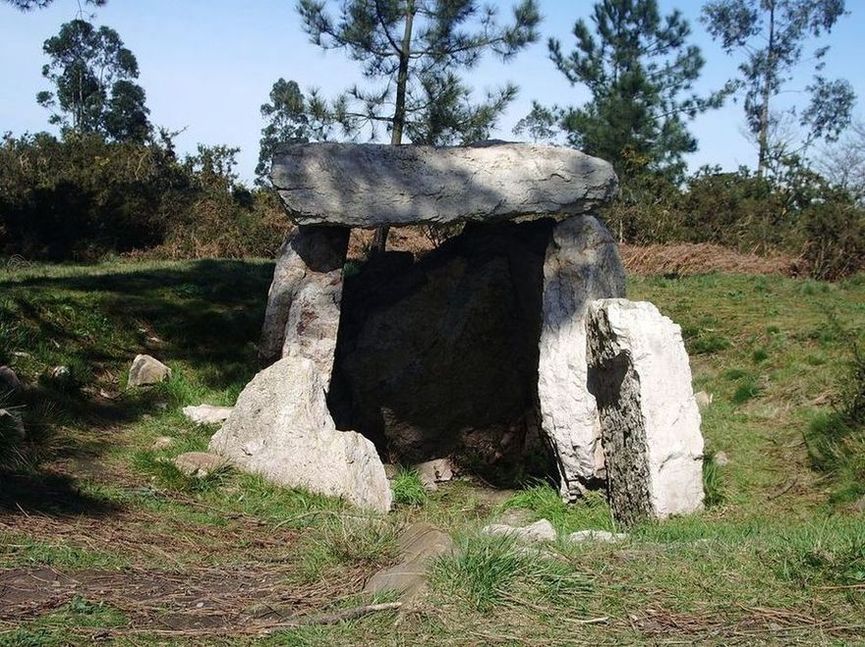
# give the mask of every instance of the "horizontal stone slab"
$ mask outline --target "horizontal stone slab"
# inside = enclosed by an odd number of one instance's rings
[[[315,143],[284,146],[274,157],[271,178],[291,218],[298,224],[330,224],[365,228],[388,225],[474,221],[526,220],[588,213],[611,200],[617,191],[617,178],[610,164],[570,148],[526,144],[492,143],[469,147],[398,146],[369,144]]]

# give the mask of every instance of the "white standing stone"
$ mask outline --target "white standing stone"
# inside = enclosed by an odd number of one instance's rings
[[[543,315],[539,349],[538,388],[542,430],[552,445],[559,469],[561,493],[565,499],[572,500],[580,494],[583,484],[603,477],[603,454],[599,445],[600,429],[595,400],[587,386],[586,333],[586,314],[589,302],[597,299],[624,295],[625,276],[615,241],[603,224],[592,216],[572,218],[557,224],[547,251],[544,264]]]
[[[355,432],[337,430],[328,409],[325,394],[326,382],[311,359],[292,354],[258,373],[240,395],[232,414],[211,440],[210,449],[226,457],[237,467],[260,474],[271,481],[290,487],[302,487],[312,492],[342,498],[362,508],[382,512],[389,511],[391,504],[391,491],[384,467],[372,442]]]
[[[330,379],[339,324],[343,279],[342,274],[346,256],[350,230],[342,227],[301,226],[289,235],[279,252],[270,289],[259,348],[259,357],[262,365],[266,366],[290,354],[297,354],[313,360],[327,384]]]
[[[660,518],[697,511],[703,508],[702,462],[704,445],[700,430],[701,418],[693,392],[691,371],[680,328],[648,302],[633,302],[623,299],[593,301],[589,308],[588,335],[589,384],[599,406],[602,440],[605,453],[610,504],[615,518],[626,526],[646,518]]]

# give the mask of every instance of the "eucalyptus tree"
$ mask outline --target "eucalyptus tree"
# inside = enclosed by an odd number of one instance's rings
[[[43,66],[42,75],[54,85],[54,91],[43,91],[37,94],[37,103],[53,111],[49,122],[77,132],[98,132],[118,141],[143,141],[150,131],[144,90],[134,82],[139,73],[136,57],[124,44],[116,31],[106,26],[97,28],[86,20],[76,19],[62,25],[58,34],[44,41],[43,50],[50,60]]]
[[[758,172],[763,174],[769,165],[772,152],[772,121],[785,111],[774,110],[775,100],[792,78],[794,72],[804,60],[808,42],[829,33],[846,13],[845,0],[712,0],[703,7],[702,19],[712,37],[719,42],[727,53],[741,52],[743,58],[739,66],[739,86],[744,89],[744,108],[749,129],[758,142]],[[813,49],[814,73],[812,82],[807,86],[808,104],[797,112],[799,124],[804,130],[804,147],[816,140],[835,141],[850,122],[856,95],[848,81],[840,79],[830,80],[824,76],[825,57],[830,47],[824,45]]]

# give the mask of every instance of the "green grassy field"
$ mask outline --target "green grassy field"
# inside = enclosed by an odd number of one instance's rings
[[[834,284],[780,278],[724,275],[630,280],[629,298],[650,300],[682,326],[692,359],[696,389],[714,394],[703,424],[709,453],[726,453],[728,465],[711,464],[705,476],[711,504],[703,514],[636,527],[622,544],[555,546],[545,555],[524,554],[512,542],[481,537],[478,529],[508,509],[522,509],[528,519],[547,517],[562,531],[614,527],[601,495],[567,508],[548,486],[535,485],[516,493],[494,492],[460,481],[428,494],[418,490],[411,474],[400,475],[396,510],[384,518],[363,517],[337,501],[275,487],[255,477],[226,470],[201,480],[184,477],[165,459],[205,446],[213,429],[191,426],[179,410],[190,403],[231,404],[256,369],[254,351],[273,265],[263,262],[200,261],[26,268],[0,274],[0,356],[30,385],[23,411],[33,443],[0,448],[6,469],[0,480],[0,645],[183,644],[342,645],[865,644],[865,517],[854,505],[865,493],[864,441],[855,429],[843,438],[833,425],[837,397],[850,387],[854,340],[865,340],[865,276]],[[279,628],[287,617],[358,605],[365,578],[394,559],[399,529],[418,519],[431,521],[454,535],[462,551],[433,565],[429,594],[399,614],[387,612],[333,625]],[[174,369],[171,381],[147,391],[125,389],[125,373],[134,354],[148,351]],[[160,435],[177,439],[168,449],[151,449]],[[52,367],[69,366],[68,376],[51,377]],[[814,469],[816,447],[824,460]]]

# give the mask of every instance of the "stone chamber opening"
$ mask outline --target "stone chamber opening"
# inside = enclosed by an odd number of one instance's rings
[[[390,252],[374,256],[344,280],[340,323],[328,404],[338,429],[357,431],[373,441],[384,462],[409,465],[449,455],[460,468],[498,486],[512,485],[531,477],[556,479],[556,467],[548,446],[540,433],[537,384],[543,289],[543,263],[555,221],[547,219],[523,223],[468,224],[461,233],[417,261],[409,252]]]

